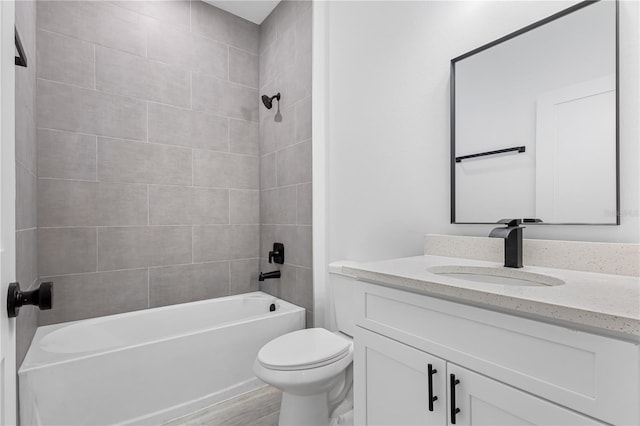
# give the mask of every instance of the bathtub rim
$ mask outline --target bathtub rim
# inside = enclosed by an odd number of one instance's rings
[[[191,336],[233,325],[245,324],[263,316],[278,317],[299,311],[306,311],[306,309],[277,297],[261,291],[253,292],[195,301],[144,309],[116,314],[64,322],[37,327],[36,332],[30,344],[25,357],[17,372],[18,376],[22,373],[28,372],[109,354],[143,346],[161,343],[175,338]],[[279,303],[285,309],[279,309],[274,312],[265,312],[264,314],[245,317],[232,322],[225,322],[183,333],[170,335],[107,349],[79,352],[77,356],[73,356],[45,363],[40,363],[30,366],[28,364],[30,352],[33,346],[46,336],[60,329],[84,322],[103,322],[109,320],[136,316],[151,311],[184,309],[188,305],[199,305],[212,304],[230,299],[247,297],[252,295],[274,300]]]

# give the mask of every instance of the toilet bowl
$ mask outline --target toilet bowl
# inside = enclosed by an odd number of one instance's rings
[[[330,285],[333,289],[332,294],[332,305],[338,331],[333,332],[323,328],[312,328],[300,330],[283,335],[267,343],[259,352],[254,362],[253,371],[259,379],[283,391],[279,422],[280,426],[296,426],[315,425],[327,426],[332,422],[330,417],[335,408],[340,406],[339,412],[343,413],[348,405],[352,382],[353,343],[351,338],[354,325],[352,312],[353,278],[341,273],[342,264],[331,264],[330,269]]]
[[[351,384],[347,379],[346,370],[353,361],[353,345],[349,337],[320,328],[311,328],[286,334],[275,339],[265,345],[260,351],[254,363],[254,372],[259,379],[283,391],[279,423],[281,425],[329,425],[330,410],[344,399],[344,395]]]

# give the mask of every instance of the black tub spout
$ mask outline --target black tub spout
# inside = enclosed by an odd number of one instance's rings
[[[270,272],[264,273],[261,272],[259,276],[258,281],[263,281],[266,279],[273,279],[280,278],[282,273],[278,270]]]

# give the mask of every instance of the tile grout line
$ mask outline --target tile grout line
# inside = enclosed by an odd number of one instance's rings
[[[151,226],[150,221],[150,208],[151,210],[150,201],[150,184],[148,184],[146,185],[147,199],[147,226]]]
[[[152,102],[171,107],[223,116],[250,122],[258,122],[242,117],[233,117],[230,115],[225,115],[221,114],[217,111],[213,111],[205,108],[192,108],[192,106],[187,106],[179,104],[175,104],[159,101],[161,100],[144,98],[139,96],[127,95],[114,91],[102,89],[95,89],[70,83],[50,79],[42,77],[37,77],[37,80],[62,86],[78,89],[85,91],[98,93],[120,98],[142,102]],[[215,76],[208,74],[202,74],[206,77],[216,79],[223,83],[227,83],[232,86],[236,86],[243,89],[255,91],[257,95],[259,93],[259,89],[233,82],[229,82]],[[188,70],[184,70],[185,73],[193,74],[193,71]]]
[[[98,136],[95,136],[95,182],[98,182],[98,160],[99,162],[98,153]]]
[[[147,144],[155,146],[172,148],[184,151],[188,150],[191,151],[202,151],[210,153],[224,154],[234,156],[261,159],[258,155],[247,154],[220,150],[216,150],[205,148],[196,148],[189,146],[170,144],[134,139],[130,139],[118,137],[98,135],[88,133],[40,127],[39,130],[64,133],[68,133],[76,135],[96,137],[96,141],[98,138],[109,139],[114,141],[143,144]],[[58,179],[75,180],[80,180],[78,179],[60,178]],[[224,119],[229,117],[220,117]],[[294,145],[288,145],[287,148]],[[27,168],[24,164],[23,167]],[[309,139],[303,142],[311,140]]]
[[[231,262],[255,260],[260,260],[260,257],[250,257],[248,258],[238,258],[222,260],[214,260],[191,263],[182,263],[153,266],[143,266],[120,269],[96,270],[97,271],[67,273],[42,275],[40,278],[71,277],[74,276],[120,272],[139,271],[155,269],[168,268],[180,266],[205,265],[212,264],[219,264],[227,262]],[[310,269],[312,268],[308,267],[297,265],[292,265],[302,268]]]
[[[94,42],[93,47],[93,64],[94,68],[93,79],[94,77],[93,84],[93,89],[97,91],[97,74],[96,55],[96,45]]]
[[[97,227],[95,228],[96,242],[96,273],[99,269],[99,231]]]

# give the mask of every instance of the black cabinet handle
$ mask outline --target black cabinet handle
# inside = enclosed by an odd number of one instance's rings
[[[438,398],[439,397],[433,395],[433,375],[437,373],[437,369],[433,368],[432,364],[428,364],[428,387],[429,399],[428,406],[429,411],[434,411],[433,404],[433,402],[437,400]]]
[[[456,408],[456,394],[455,389],[456,385],[460,383],[456,378],[454,374],[450,374],[450,394],[451,420],[451,424],[456,424],[456,414],[460,412],[460,408]]]

